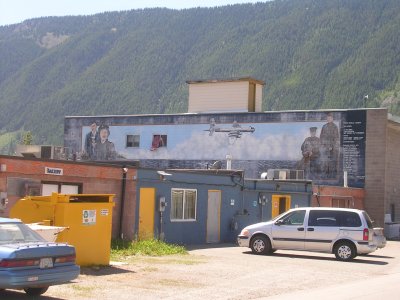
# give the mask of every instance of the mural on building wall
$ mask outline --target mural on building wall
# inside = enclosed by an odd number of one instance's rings
[[[328,113],[326,123],[321,127],[319,138],[317,134],[318,127],[310,127],[310,135],[304,141],[301,146],[302,159],[297,167],[305,171],[305,177],[309,179],[331,178],[336,179],[339,167],[340,141],[339,128],[337,124],[334,122],[332,113]]]
[[[90,125],[89,132],[85,133],[83,143],[82,143],[84,147],[81,152],[81,157],[86,160],[97,160],[101,161],[110,160],[115,160],[117,157],[117,153],[115,149],[114,143],[109,140],[110,134],[110,130],[108,125],[102,124],[99,127],[95,121]]]
[[[233,122],[232,126],[228,127],[222,127],[217,125],[214,118],[210,118],[210,128],[204,131],[208,131],[210,136],[211,136],[215,133],[227,133],[229,139],[229,143],[232,144],[239,138],[241,138],[242,134],[246,132],[254,133],[255,129],[255,128],[250,126],[247,128],[242,128],[242,126],[236,121]]]
[[[122,159],[141,160],[141,165],[147,167],[146,162],[151,162],[153,166],[159,167],[156,162],[165,161],[181,161],[182,165],[174,163],[173,168],[190,168],[193,160],[193,168],[199,168],[199,162],[208,163],[212,163],[218,160],[224,162],[228,154],[232,159],[232,167],[245,170],[247,176],[255,178],[268,169],[291,169],[304,170],[305,177],[321,184],[335,185],[343,184],[344,170],[348,173],[349,186],[363,187],[365,174],[365,146],[366,110],[351,110],[327,112],[320,111],[308,112],[257,113],[230,114],[188,115],[159,116],[157,120],[154,116],[99,117],[94,124],[94,118],[66,120],[66,134],[65,146],[74,149],[81,154],[81,158],[87,160],[118,160]]]

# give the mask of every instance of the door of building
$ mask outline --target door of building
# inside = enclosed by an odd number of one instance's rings
[[[139,239],[143,240],[144,239],[149,239],[154,238],[154,227],[155,205],[155,188],[140,188],[139,217]]]
[[[207,221],[207,232],[206,243],[216,243],[220,242],[220,220],[221,198],[221,191],[217,190],[208,190],[208,198]]]
[[[277,216],[290,209],[291,205],[291,196],[289,195],[272,195],[272,202],[271,200],[272,206],[272,213],[271,217],[273,218]]]

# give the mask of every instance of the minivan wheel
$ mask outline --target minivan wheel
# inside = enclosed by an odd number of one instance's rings
[[[343,261],[349,261],[353,259],[356,255],[356,251],[354,245],[348,242],[339,242],[335,247],[334,252],[336,259]]]
[[[263,255],[270,253],[271,249],[271,244],[268,238],[264,236],[260,235],[259,235],[251,239],[251,249],[254,254]]]

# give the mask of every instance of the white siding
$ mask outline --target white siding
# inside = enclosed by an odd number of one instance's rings
[[[248,111],[249,82],[245,81],[241,81],[239,82],[227,82],[203,83],[189,84],[189,105],[188,112],[209,112],[232,111]]]

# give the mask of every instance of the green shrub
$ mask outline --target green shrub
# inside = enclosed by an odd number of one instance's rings
[[[136,255],[159,256],[169,255],[176,254],[187,254],[187,251],[185,247],[166,243],[155,239],[135,241],[129,241],[118,239],[112,240],[111,247],[111,258],[115,260],[116,259],[123,259],[124,257]]]

